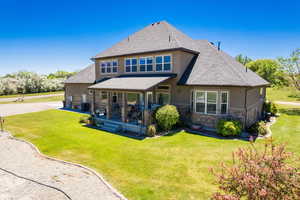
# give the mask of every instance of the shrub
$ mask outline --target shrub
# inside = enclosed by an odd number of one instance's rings
[[[221,170],[218,169],[218,174],[213,169],[212,172],[217,178],[216,182],[219,186],[220,192],[213,194],[212,200],[237,200],[241,199],[256,200],[263,200],[284,199],[289,200],[296,199],[300,199],[300,177],[299,160],[298,162],[293,158],[291,153],[287,152],[284,145],[275,145],[271,142],[267,142],[261,151],[255,148],[254,144],[248,148],[241,148],[236,152],[233,153],[232,166],[221,165]]]
[[[238,135],[240,134],[242,130],[242,126],[240,122],[239,121],[231,120],[219,120],[217,126],[217,131],[220,135],[225,136],[233,136]]]
[[[279,112],[278,111],[276,104],[275,104],[271,102],[265,102],[264,105],[264,111],[268,113],[272,113],[270,114],[275,115]]]
[[[264,136],[268,134],[266,133],[268,133],[266,123],[264,121],[261,121],[257,122],[252,125],[248,128],[248,130],[252,135],[256,135],[256,134]]]
[[[172,127],[178,122],[179,118],[179,114],[176,107],[172,105],[165,105],[158,109],[155,115],[155,118],[157,122],[159,127],[163,130],[166,131],[171,130]]]
[[[79,120],[79,123],[82,123],[89,124],[90,117],[88,116],[81,116]]]
[[[154,137],[156,134],[156,129],[155,125],[149,125],[147,131],[147,135],[150,137]]]

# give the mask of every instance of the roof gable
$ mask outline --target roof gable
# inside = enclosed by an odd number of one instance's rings
[[[197,48],[195,44],[193,39],[189,37],[165,21],[154,23],[147,26],[143,29],[131,35],[118,43],[98,54],[93,58],[98,58],[109,57],[132,54],[148,52],[168,50],[175,49],[184,49],[192,51],[197,51]]]
[[[72,76],[65,81],[65,83],[95,83],[95,64],[91,64],[73,76]]]
[[[209,85],[244,86],[249,86],[268,85],[269,83],[265,80],[249,69],[246,69],[246,67],[224,52],[218,49],[206,40],[195,40],[195,43],[197,43],[199,54],[193,66],[189,69],[187,69],[183,76],[185,79],[180,81],[179,84],[194,85]]]

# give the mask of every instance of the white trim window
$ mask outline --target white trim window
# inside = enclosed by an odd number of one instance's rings
[[[117,73],[118,71],[118,61],[116,60],[113,60],[109,61],[101,61],[100,63],[101,73]]]
[[[137,58],[126,58],[125,61],[125,72],[137,72],[137,64],[138,66]]]
[[[221,91],[220,98],[220,114],[228,114],[228,106],[229,92],[227,91]]]
[[[168,72],[172,70],[172,59],[171,55],[159,55],[161,56],[156,56],[155,59],[155,71],[160,72]]]
[[[195,101],[194,101],[196,105],[195,108],[195,112],[205,114],[217,114],[217,108],[218,96],[218,92],[216,91],[196,91],[195,97]]]
[[[140,72],[144,72],[146,71],[148,72],[151,71],[149,72],[153,71],[153,57],[141,57],[139,60],[139,70]]]

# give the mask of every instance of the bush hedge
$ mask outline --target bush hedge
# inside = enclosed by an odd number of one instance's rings
[[[218,134],[222,135],[223,136],[232,136],[239,135],[242,131],[242,126],[240,122],[239,121],[231,120],[221,120],[223,119],[219,120],[217,126],[217,130]]]
[[[156,111],[155,118],[158,125],[163,131],[167,131],[172,129],[174,125],[178,122],[179,118],[179,114],[177,109],[175,106],[171,105],[166,105],[161,107]]]
[[[147,130],[147,134],[149,137],[153,137],[157,134],[156,127],[155,125],[149,125]]]
[[[266,133],[268,133],[266,123],[264,121],[260,121],[255,123],[247,129],[252,135],[256,135],[256,134],[264,136],[268,134]]]
[[[271,113],[272,115],[276,115],[278,113],[278,109],[275,103],[271,102],[265,102],[264,105],[264,111],[267,113]]]

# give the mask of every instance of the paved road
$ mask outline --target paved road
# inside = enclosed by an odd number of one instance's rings
[[[13,139],[6,134],[0,132],[0,199],[19,200],[63,200],[67,199],[78,200],[121,200],[98,177],[88,170],[80,167],[47,159],[38,154],[29,144]]]
[[[28,99],[45,98],[48,97],[60,96],[62,96],[65,94],[51,94],[49,95],[32,96],[25,96],[24,98],[25,100]],[[12,98],[0,98],[0,102],[12,102],[19,98],[20,97],[16,97]],[[21,95],[20,96],[21,98]]]
[[[55,109],[63,107],[62,102],[41,102],[39,103],[27,103],[9,104],[0,104],[0,116],[8,116],[12,115],[28,113],[32,112],[36,112],[51,109]]]
[[[275,101],[275,103],[280,104],[289,105],[300,106],[300,103],[295,102],[291,102],[279,101]]]

